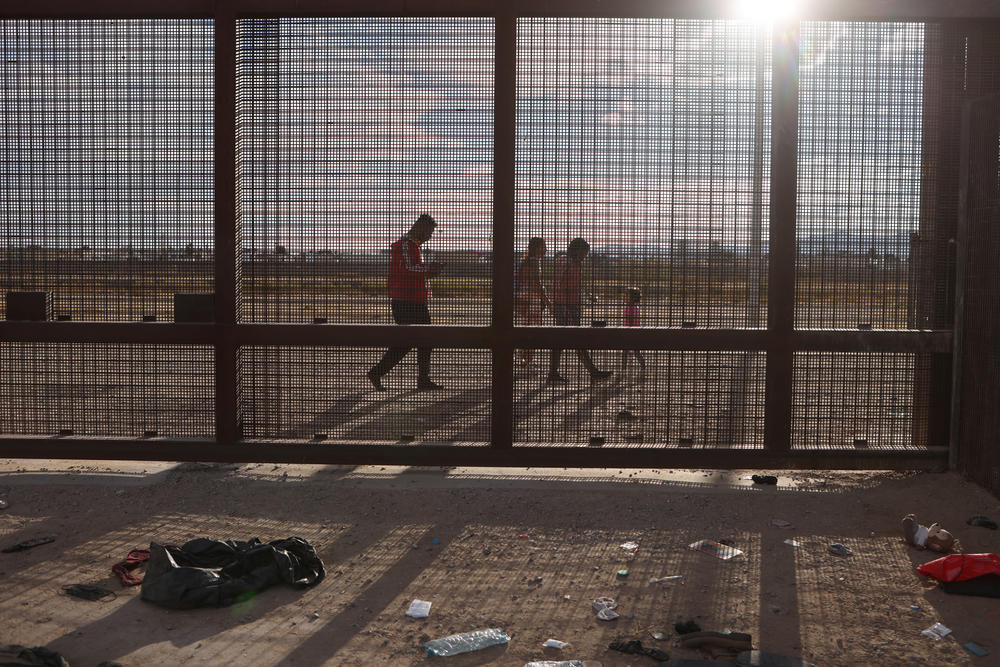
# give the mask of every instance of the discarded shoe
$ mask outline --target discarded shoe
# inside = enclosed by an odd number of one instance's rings
[[[853,555],[853,551],[851,549],[840,543],[834,543],[829,546],[829,550],[831,554],[843,557],[845,557]]]
[[[997,530],[999,524],[985,516],[977,515],[968,519],[966,523],[969,525],[987,528],[993,530]]]
[[[594,600],[592,607],[597,613],[597,618],[600,620],[610,621],[619,618],[619,614],[614,611],[617,607],[616,601],[608,597],[599,597]]]
[[[659,649],[648,647],[643,647],[640,640],[633,639],[625,641],[619,640],[612,641],[608,646],[609,649],[619,651],[626,654],[645,655],[659,661],[664,661],[669,660],[669,655],[665,652]]]
[[[54,537],[43,537],[29,540],[23,541],[2,549],[2,553],[9,553],[21,551],[33,548],[42,545],[56,541]]]
[[[62,590],[66,595],[90,601],[96,601],[108,598],[108,601],[116,599],[117,595],[112,591],[106,588],[96,585],[90,584],[71,584],[73,585],[64,586]]]

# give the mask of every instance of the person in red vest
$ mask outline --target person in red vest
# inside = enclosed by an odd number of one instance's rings
[[[428,308],[428,279],[436,277],[444,266],[438,262],[423,263],[420,246],[430,239],[437,225],[433,217],[425,213],[420,215],[407,234],[390,246],[390,263],[388,279],[388,289],[393,320],[399,325],[430,324],[431,320]],[[412,348],[404,347],[391,347],[384,354],[379,362],[368,371],[367,377],[375,389],[381,391],[385,389],[380,379],[399,363]],[[417,352],[418,370],[418,391],[443,389],[430,379],[431,347],[419,347]]]

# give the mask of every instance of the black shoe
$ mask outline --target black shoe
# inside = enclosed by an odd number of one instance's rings
[[[613,375],[613,372],[608,370],[599,370],[595,369],[590,375],[591,379],[591,382],[595,384],[603,381],[607,379]]]
[[[544,382],[547,384],[567,384],[568,380],[562,376],[558,374],[549,374]]]
[[[444,388],[442,386],[434,382],[428,378],[422,378],[418,380],[417,389],[419,391],[432,391],[441,390]]]
[[[375,390],[381,391],[385,391],[385,387],[381,384],[381,376],[375,374],[374,370],[370,370],[366,375]]]

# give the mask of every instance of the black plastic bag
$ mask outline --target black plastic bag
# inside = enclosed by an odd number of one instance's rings
[[[325,577],[325,567],[312,546],[300,537],[290,537],[263,544],[256,538],[246,541],[223,541],[201,538],[189,541],[181,547],[150,543],[150,555],[141,589],[141,599],[164,607],[182,609],[206,606],[229,606],[273,585],[282,583],[298,588],[313,587]]]

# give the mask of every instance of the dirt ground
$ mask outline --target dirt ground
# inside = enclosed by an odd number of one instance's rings
[[[952,473],[852,472],[779,472],[778,486],[758,486],[743,477],[755,471],[567,470],[237,465],[0,460],[0,494],[10,505],[0,512],[0,546],[51,534],[56,542],[0,557],[0,642],[49,647],[63,654],[74,667],[113,659],[125,665],[522,665],[530,660],[591,659],[606,665],[655,665],[651,658],[622,655],[606,647],[615,638],[639,638],[677,658],[701,656],[675,646],[674,620],[693,619],[704,629],[751,632],[755,648],[804,658],[820,665],[1000,665],[1000,599],[948,596],[915,572],[915,566],[934,557],[903,543],[898,520],[909,511],[954,531],[966,552],[1000,551],[1000,532],[965,525],[966,518],[981,513],[1000,521],[1000,501]],[[311,590],[273,587],[237,607],[174,612],[140,601],[138,588],[123,588],[110,572],[111,564],[152,541],[178,544],[195,537],[268,540],[300,535],[315,546],[326,564],[327,578]],[[503,628],[511,637],[509,644],[451,658],[427,658],[420,641],[489,626]],[[731,539],[746,555],[728,562],[686,548],[701,538]],[[60,594],[63,585],[92,582],[115,590],[116,599],[90,603]],[[599,595],[616,598],[622,618],[611,622],[597,620],[590,604]],[[417,621],[403,615],[413,598],[433,602],[429,618]],[[954,631],[937,643],[919,633],[936,621]],[[971,639],[991,650],[989,657],[974,657],[961,646]],[[833,541],[847,544],[855,554],[844,559],[826,551]],[[563,650],[542,648],[548,637],[570,642]],[[650,578],[682,574],[682,580],[653,584]],[[640,544],[634,555],[619,547],[628,540]],[[660,642],[649,636],[656,629],[669,635]],[[774,518],[792,523],[791,529],[772,525]]]

